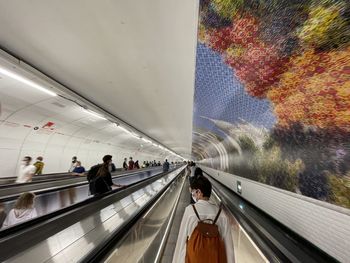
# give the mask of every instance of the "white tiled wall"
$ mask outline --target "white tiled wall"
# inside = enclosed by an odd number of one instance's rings
[[[327,253],[342,262],[350,263],[350,210],[343,208],[286,191],[237,176],[206,167],[200,167],[213,177],[233,190],[237,193],[237,180],[241,182],[242,188],[242,197],[261,209]]]

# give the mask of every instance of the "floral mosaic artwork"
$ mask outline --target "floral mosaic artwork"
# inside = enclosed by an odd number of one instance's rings
[[[338,205],[350,209],[350,2],[345,0],[201,0],[199,17],[194,112],[193,157],[205,165],[290,191]]]

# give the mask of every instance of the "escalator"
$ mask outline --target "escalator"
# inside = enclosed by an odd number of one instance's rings
[[[41,189],[36,191],[32,191],[36,194],[35,202],[35,206],[38,216],[45,215],[69,206],[83,201],[91,197],[89,194],[88,184],[85,177],[83,182],[71,184],[63,186],[53,187],[46,189]],[[138,170],[122,174],[113,175],[112,179],[114,183],[126,186],[130,185],[134,183],[156,175],[162,173],[162,168],[154,168],[156,169]],[[13,207],[19,195],[15,194],[15,195],[8,196],[0,198],[0,203],[3,209],[3,213],[8,214]],[[171,169],[176,168],[172,167]]]
[[[336,260],[307,241],[294,233],[257,208],[245,201],[231,190],[214,179],[210,178],[213,188],[211,201],[217,204],[221,204],[230,222],[235,254],[235,262],[305,262],[309,263],[336,262]],[[171,263],[177,240],[180,224],[184,210],[190,201],[189,185],[186,179],[182,178],[178,182],[175,188],[171,188],[130,228],[124,235],[113,240],[97,252],[91,252],[94,256],[82,260],[82,262],[137,262],[141,263],[154,262]]]
[[[13,262],[77,262],[81,260],[85,260],[90,257],[92,251],[99,251],[104,244],[111,243],[110,238],[123,235],[124,231],[129,228],[146,209],[150,207],[153,203],[174,181],[185,167],[181,167],[166,173],[161,173],[146,179],[134,183],[123,189],[117,189],[103,195],[91,198],[47,215],[42,216],[19,225],[12,228],[6,229],[0,232],[0,261]]]
[[[183,173],[184,166],[171,172],[159,175],[135,184],[127,189],[117,191],[69,210],[62,214],[29,224],[26,228],[20,229],[6,235],[0,235],[0,252],[6,248],[6,253],[1,253],[0,259],[9,262],[143,262],[160,262],[167,263],[171,261],[184,208],[189,204],[190,194],[188,190],[188,182]],[[231,225],[236,262],[336,262],[336,260],[281,225],[263,212],[247,202],[220,183],[210,178],[213,186],[212,202],[221,203]]]
[[[74,175],[71,173],[62,173],[58,174],[52,174],[46,175],[34,176],[32,182],[24,183],[14,183],[14,182],[6,184],[0,184],[0,198],[9,196],[14,195],[25,192],[31,192],[39,190],[46,189],[54,187],[63,187],[68,185],[77,184],[81,183],[86,181],[86,175],[78,176]],[[112,173],[113,177],[121,175],[134,174],[140,171],[151,171],[156,170],[160,171],[163,169],[160,167],[154,167],[148,168],[138,170],[134,170],[126,171],[122,170]],[[37,178],[40,177],[40,179]]]

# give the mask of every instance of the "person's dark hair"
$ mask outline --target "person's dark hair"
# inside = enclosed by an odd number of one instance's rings
[[[203,197],[207,197],[210,198],[212,189],[212,186],[210,182],[207,178],[203,176],[199,176],[199,177],[192,181],[191,186],[190,184],[191,189],[198,189],[203,193]]]
[[[203,176],[203,172],[201,168],[197,167],[194,172],[194,177],[197,178],[201,176]]]
[[[103,160],[104,163],[106,163],[111,160],[112,160],[112,156],[110,155],[105,155],[102,160]]]
[[[43,157],[40,156],[36,158],[38,159],[36,160],[43,161]]]
[[[76,160],[77,158],[78,157],[74,156],[71,158]]]
[[[33,159],[29,156],[25,156],[24,159],[29,162],[33,161],[31,160]]]

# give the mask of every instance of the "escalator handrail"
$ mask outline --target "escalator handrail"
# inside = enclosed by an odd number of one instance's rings
[[[38,195],[59,191],[71,188],[79,187],[80,186],[87,185],[88,183],[86,176],[82,176],[79,178],[83,178],[84,181],[80,182],[72,183],[65,185],[50,187],[47,188],[34,190],[30,191]],[[155,170],[161,170],[161,167],[145,170],[138,169],[140,170],[132,170],[133,172],[117,174],[113,174],[112,176],[112,180],[119,178],[122,178],[136,175],[140,173],[149,172]],[[0,197],[0,203],[3,202],[13,201],[19,197],[21,193],[4,196]]]
[[[121,189],[115,189],[99,196],[94,196],[85,200],[49,214],[38,217],[13,227],[0,231],[0,261],[5,260],[26,249],[46,239],[64,229],[78,222],[83,218],[85,218],[98,211],[129,195],[134,192],[143,188],[164,176],[181,168],[174,168],[174,170],[156,175],[131,184],[127,188]]]
[[[30,182],[22,183],[1,184],[0,185],[0,189],[4,189],[8,188],[25,186],[38,184],[50,182],[55,181],[59,181],[66,180],[75,179],[79,181],[79,178],[85,177],[83,176],[76,176],[71,173],[61,173],[62,177],[52,178],[40,180],[35,180]],[[122,170],[120,171],[113,172],[112,176],[113,175],[117,175],[127,173],[131,173],[135,171],[136,170],[125,170],[127,171]],[[161,168],[160,166],[155,166],[157,167],[146,168],[142,168],[137,170],[144,170],[142,171],[150,170],[154,169]],[[88,172],[87,170],[85,174]],[[43,176],[45,175],[41,175],[39,176]]]

